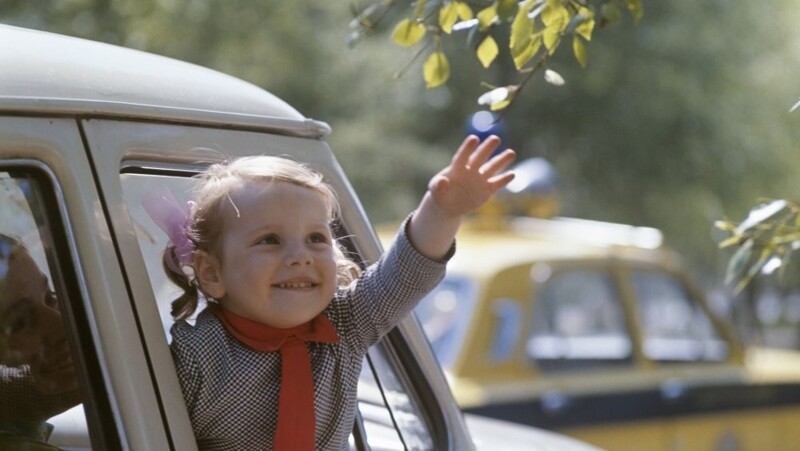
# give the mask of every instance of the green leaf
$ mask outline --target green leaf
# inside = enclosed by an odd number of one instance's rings
[[[477,56],[484,68],[488,68],[491,64],[496,58],[499,52],[498,46],[495,40],[491,35],[487,35],[485,39],[481,43],[478,47],[476,52]]]
[[[439,12],[439,24],[443,31],[448,34],[451,34],[453,26],[458,19],[458,8],[456,2],[450,2],[442,7]]]
[[[418,42],[424,37],[426,30],[424,24],[414,22],[409,19],[402,19],[396,26],[393,32],[392,38],[394,42],[401,46],[406,47],[412,46]]]
[[[625,0],[626,5],[631,14],[634,19],[635,23],[639,22],[643,16],[644,10],[643,4],[642,4],[641,0]]]
[[[576,59],[583,69],[587,66],[587,57],[585,47],[580,37],[574,35],[573,42],[573,52]]]
[[[718,220],[713,223],[716,228],[724,231],[733,233],[735,230],[737,226],[733,221],[725,220]]]
[[[739,280],[734,290],[737,293],[742,291],[753,278],[761,272],[767,262],[772,258],[773,254],[772,249],[766,248],[761,253],[758,259],[750,265],[747,272]]]
[[[739,245],[742,241],[745,238],[741,235],[735,235],[724,240],[719,244],[719,248],[725,248],[730,246]]]
[[[423,66],[423,74],[426,84],[426,88],[431,89],[439,86],[445,83],[449,78],[450,73],[449,62],[445,54],[440,51],[435,51],[428,57]]]
[[[730,259],[727,267],[725,281],[726,284],[730,284],[739,279],[740,275],[742,275],[747,267],[748,264],[752,255],[753,245],[753,240],[747,240],[736,250]]]

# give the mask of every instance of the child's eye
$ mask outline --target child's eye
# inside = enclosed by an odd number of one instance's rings
[[[271,234],[263,237],[259,242],[261,244],[276,245],[280,244],[280,241],[277,235]]]
[[[321,233],[312,233],[309,238],[310,242],[315,243],[328,243],[329,241],[328,237],[325,235]]]

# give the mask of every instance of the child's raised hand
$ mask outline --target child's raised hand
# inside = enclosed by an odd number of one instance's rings
[[[434,200],[442,210],[455,217],[462,216],[475,210],[487,201],[494,194],[510,182],[515,177],[512,172],[503,170],[515,159],[515,152],[509,148],[491,158],[491,156],[500,143],[500,139],[493,135],[481,142],[476,136],[470,135],[464,140],[452,159],[451,164],[434,176],[429,184],[429,189]]]

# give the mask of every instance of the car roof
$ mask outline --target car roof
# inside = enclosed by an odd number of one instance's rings
[[[490,277],[501,271],[517,266],[541,262],[555,264],[586,265],[607,265],[656,266],[666,269],[680,268],[680,260],[674,252],[663,246],[661,232],[655,229],[569,218],[542,219],[526,217],[504,218],[502,225],[482,223],[480,217],[464,222],[456,238],[457,251],[448,265],[448,273],[482,277]],[[380,226],[379,233],[386,242],[389,237]]]
[[[189,123],[209,123],[240,127],[266,128],[286,134],[320,138],[331,131],[327,124],[307,118],[283,100],[259,87],[234,77],[200,66],[140,51],[82,39],[0,24],[0,65],[0,112],[97,117],[116,117]]]

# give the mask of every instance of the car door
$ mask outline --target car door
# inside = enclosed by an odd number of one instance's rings
[[[48,323],[22,309],[23,315],[2,315],[4,336],[12,336],[17,329],[45,329],[42,333],[52,337],[55,331],[63,331],[76,372],[79,389],[77,398],[55,408],[62,414],[46,419],[51,426],[42,425],[40,438],[55,446],[77,449],[169,449],[169,443],[135,321],[135,315],[111,237],[107,214],[100,194],[95,187],[92,162],[88,159],[77,122],[67,118],[16,116],[0,116],[0,233],[17,240],[35,262],[35,267],[25,269],[25,277],[42,274],[48,282],[48,299],[43,304],[38,297],[27,297],[24,303],[46,305],[59,314],[60,320]],[[40,417],[24,413],[33,406],[40,405],[36,390],[14,389],[11,394],[31,397],[32,401],[13,404],[4,397],[0,410],[6,409],[2,429],[13,429],[13,423]],[[0,387],[6,387],[14,381],[14,371],[20,370],[23,381],[32,374],[38,381],[32,362],[19,367],[3,370]],[[51,341],[30,342],[39,349],[48,349],[57,343]],[[6,258],[1,266],[5,278],[14,264]],[[7,258],[14,248],[5,239],[2,254]],[[12,449],[24,446],[16,442]]]

